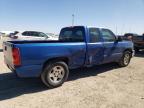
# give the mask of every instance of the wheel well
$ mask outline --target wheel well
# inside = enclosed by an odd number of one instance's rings
[[[46,65],[50,63],[51,62],[62,61],[66,63],[68,65],[69,60],[67,59],[69,58],[63,57],[55,57],[57,58],[52,58],[47,60],[47,61],[44,62],[42,70],[43,69],[44,69]]]
[[[126,51],[125,49],[123,53],[127,51],[131,52],[131,57],[133,52],[132,49],[126,49]]]

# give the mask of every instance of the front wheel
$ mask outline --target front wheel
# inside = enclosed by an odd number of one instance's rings
[[[123,55],[118,64],[120,65],[118,66],[124,67],[128,66],[130,62],[132,55],[133,54],[129,51],[125,51],[123,54]]]
[[[41,75],[41,79],[44,84],[48,87],[50,88],[54,88],[62,85],[67,79],[69,74],[69,70],[67,64],[64,62],[60,61],[58,62],[53,62],[49,64],[47,64],[45,68],[44,69],[44,70]]]

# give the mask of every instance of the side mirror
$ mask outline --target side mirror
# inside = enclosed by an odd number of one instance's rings
[[[118,42],[122,41],[122,37],[118,36],[117,38],[116,36],[116,41]]]

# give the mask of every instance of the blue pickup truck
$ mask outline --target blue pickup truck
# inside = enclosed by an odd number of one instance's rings
[[[116,37],[113,32],[108,29],[92,27],[80,26],[74,26],[72,27],[68,27],[62,28],[62,29],[59,36],[59,40],[49,41],[40,41],[36,40],[30,41],[8,41],[3,43],[4,55],[4,57],[6,65],[20,77],[41,77],[41,79],[45,85],[51,88],[57,87],[61,85],[67,80],[69,73],[69,69],[73,69],[83,67],[88,67],[96,65],[98,65],[106,63],[114,62],[118,63],[121,67],[124,67],[128,65],[133,55],[133,43],[130,41],[125,41],[120,38],[121,37]]]

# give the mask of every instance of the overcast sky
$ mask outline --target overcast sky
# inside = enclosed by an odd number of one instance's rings
[[[85,25],[90,26],[103,27],[110,28],[113,32],[118,34],[122,34],[126,32],[132,32],[137,33],[139,34],[144,33],[144,0],[0,0],[0,31],[3,30],[15,30],[35,30],[47,32],[59,33],[60,29],[65,26],[70,26],[72,22],[72,14],[75,14],[75,25]]]

